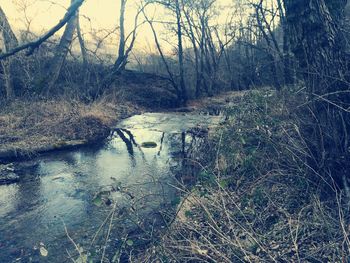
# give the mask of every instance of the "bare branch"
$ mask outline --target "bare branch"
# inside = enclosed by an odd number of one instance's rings
[[[42,43],[43,43],[52,36],[59,30],[69,21],[72,16],[74,16],[79,7],[83,4],[85,0],[76,0],[68,9],[65,15],[58,23],[43,36],[38,39],[38,40],[24,44],[13,49],[6,53],[0,55],[0,60],[2,60],[11,56],[21,51],[28,49],[27,53],[26,54],[27,56],[32,55],[37,48],[39,48]]]

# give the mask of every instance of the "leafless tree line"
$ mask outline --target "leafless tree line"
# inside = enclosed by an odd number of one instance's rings
[[[226,89],[245,88],[250,85],[260,85],[256,80],[260,77],[257,67],[257,53],[266,55],[270,63],[271,75],[274,80],[273,85],[279,89],[282,84],[278,76],[281,59],[288,63],[288,49],[280,50],[281,41],[275,37],[275,31],[283,20],[283,12],[280,1],[275,5],[270,6],[264,1],[248,3],[244,4],[238,0],[232,5],[225,7],[231,9],[224,18],[219,15],[221,6],[218,0],[179,0],[175,1],[159,0],[147,0],[139,2],[131,32],[125,32],[125,16],[130,0],[121,0],[119,14],[119,23],[115,31],[119,34],[117,55],[114,64],[99,81],[102,87],[110,86],[115,76],[124,70],[130,59],[137,36],[138,31],[141,26],[148,26],[153,33],[154,41],[162,67],[153,73],[166,75],[169,79],[174,91],[182,104],[186,104],[189,97],[199,97],[204,94],[209,96]],[[65,27],[64,32],[57,44],[52,49],[53,56],[50,60],[50,65],[43,74],[38,74],[32,77],[31,84],[39,94],[49,94],[56,84],[66,60],[68,54],[73,55],[72,42],[77,38],[80,47],[82,66],[82,73],[85,85],[89,82],[89,54],[95,54],[105,39],[100,38],[95,50],[89,50],[88,45],[85,41],[80,22],[79,9],[85,0],[72,0],[71,5],[62,19],[48,32],[34,40],[26,38],[26,42],[18,42],[3,11],[0,16],[2,33],[6,49],[2,51],[0,57],[2,61],[6,90],[6,98],[11,99],[15,94],[10,70],[13,57],[23,56],[23,51],[31,55],[46,43],[50,43],[52,37],[60,28]],[[173,56],[163,45],[164,30],[173,35],[168,41],[173,45]],[[148,8],[160,8],[165,14],[160,20],[151,14]],[[28,32],[32,21],[27,17],[24,4],[23,9]],[[256,12],[251,12],[251,17],[245,18],[244,12],[253,6]],[[290,72],[285,70],[285,79],[290,78]],[[160,32],[158,24],[164,24],[164,28]],[[115,33],[107,31],[106,38]],[[31,31],[24,34],[34,36]],[[152,65],[143,65],[144,69]],[[103,57],[98,62],[103,62]],[[284,47],[289,47],[284,43]],[[247,23],[243,22],[246,18]]]
[[[118,46],[114,62],[105,73],[99,75],[98,85],[104,88],[110,86],[115,76],[125,70],[127,64],[134,59],[129,55],[133,54],[142,70],[149,71],[167,76],[180,102],[185,105],[189,97],[199,97],[203,95],[212,95],[223,90],[236,89],[245,89],[251,86],[272,86],[279,90],[284,86],[292,84],[299,79],[305,81],[311,92],[321,96],[326,92],[338,92],[338,86],[343,86],[341,92],[347,91],[347,67],[345,50],[346,44],[341,28],[347,1],[314,0],[290,2],[286,0],[254,0],[246,1],[236,0],[226,7],[218,0],[178,0],[174,1],[164,0],[146,0],[137,2],[138,6],[134,18],[134,24],[130,32],[125,31],[125,15],[132,0],[120,0],[119,13],[115,12],[120,21],[114,31],[105,33],[105,37],[100,37],[95,50],[91,50],[85,40],[80,24],[79,7],[84,4],[84,0],[72,0],[63,18],[50,30],[44,35],[25,42],[18,41],[2,9],[0,11],[0,29],[4,47],[0,56],[6,96],[9,100],[16,95],[13,78],[13,60],[23,55],[23,51],[30,55],[42,48],[60,28],[65,27],[64,32],[57,44],[51,49],[52,57],[45,73],[32,76],[32,85],[38,93],[49,94],[56,84],[66,60],[68,54],[75,55],[71,43],[77,38],[80,47],[81,55],[82,74],[85,85],[89,82],[89,63],[102,64],[105,58],[101,57],[92,61],[88,54],[96,54],[105,39],[113,35]],[[152,33],[157,54],[146,54],[150,59],[138,58],[134,47],[140,27],[149,27]],[[310,13],[314,12],[318,20],[313,22],[312,16],[302,12],[311,8]],[[152,14],[152,10],[157,9],[164,13],[161,17]],[[164,35],[172,48],[171,52],[164,45]],[[31,20],[25,16],[29,31]],[[343,102],[338,99],[337,104],[344,108]],[[322,88],[314,90],[320,83]],[[222,9],[228,10],[223,16]],[[26,31],[27,36],[34,34]],[[316,50],[321,50],[321,56]],[[313,25],[317,30],[313,31]],[[117,31],[118,37],[114,36]]]

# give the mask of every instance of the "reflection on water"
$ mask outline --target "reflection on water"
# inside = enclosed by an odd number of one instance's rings
[[[65,233],[65,224],[72,238],[84,247],[88,247],[93,237],[110,212],[111,208],[109,203],[98,206],[93,201],[97,194],[104,191],[110,193],[109,199],[120,209],[131,209],[138,212],[132,216],[127,213],[124,220],[119,222],[116,232],[112,236],[111,243],[120,241],[120,229],[132,229],[131,225],[138,225],[141,218],[148,218],[162,207],[168,206],[175,198],[177,193],[172,186],[176,183],[175,174],[182,170],[182,161],[198,144],[198,138],[185,132],[200,125],[216,124],[218,120],[207,117],[175,114],[145,114],[128,119],[121,123],[113,133],[109,141],[102,145],[65,152],[54,152],[41,157],[37,160],[39,164],[35,169],[24,170],[20,182],[12,185],[0,186],[0,262],[68,262],[67,254],[65,249],[72,246]],[[40,257],[38,249],[40,242],[44,244],[49,253],[47,257]],[[153,142],[158,145],[154,148],[144,148],[140,146],[145,142]]]

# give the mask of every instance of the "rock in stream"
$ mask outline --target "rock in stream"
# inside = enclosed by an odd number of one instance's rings
[[[18,182],[20,177],[15,173],[15,168],[14,170],[13,164],[7,164],[5,165],[0,165],[0,185],[9,184],[15,183]]]

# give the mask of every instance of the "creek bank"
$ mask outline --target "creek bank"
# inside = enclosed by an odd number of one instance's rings
[[[7,163],[11,161],[22,159],[30,159],[38,154],[51,151],[71,149],[85,145],[90,145],[105,139],[110,135],[110,128],[120,120],[138,113],[140,109],[130,104],[104,101],[100,101],[87,105],[79,101],[69,101],[59,100],[57,101],[45,101],[27,102],[15,101],[0,110],[0,162]]]
[[[347,237],[342,228],[343,222],[349,222],[348,203],[346,195],[340,192],[332,192],[327,196],[320,194],[322,187],[327,187],[325,179],[314,173],[304,161],[308,151],[304,147],[305,138],[300,135],[300,122],[295,113],[296,106],[305,103],[296,95],[298,91],[288,89],[279,93],[267,90],[250,91],[235,105],[227,110],[227,122],[209,137],[207,146],[202,151],[204,158],[198,161],[204,169],[196,175],[194,188],[183,188],[183,199],[179,202],[177,215],[172,224],[164,230],[160,239],[151,247],[132,256],[136,258],[135,262],[274,262],[340,262],[349,256],[343,241]],[[341,202],[342,197],[347,201]]]
[[[146,110],[147,111],[162,111],[168,109],[174,109],[179,107],[177,96],[172,87],[172,85],[168,78],[167,78],[153,74],[129,70],[125,70],[117,76],[116,76],[113,89],[117,92],[121,94],[123,100]]]
[[[26,102],[15,101],[4,109],[0,109],[0,162],[9,162],[15,160],[32,158],[38,154],[51,151],[72,149],[80,146],[89,145],[102,141],[108,137],[112,127],[121,120],[143,112],[157,112],[161,111],[172,112],[194,113],[216,115],[220,114],[227,103],[233,103],[245,93],[243,92],[227,92],[215,97],[201,99],[190,101],[188,106],[183,108],[174,108],[176,105],[164,100],[163,97],[169,97],[168,91],[164,91],[163,96],[155,96],[153,91],[151,98],[162,98],[162,103],[155,102],[145,105],[140,102],[141,95],[135,96],[126,96],[130,102],[110,102],[103,100],[87,105],[78,101],[48,101]],[[158,83],[155,87],[165,85],[166,79],[157,78]],[[145,76],[140,77],[137,76],[134,78],[142,84],[141,79],[145,80]],[[154,80],[152,76],[147,76],[147,81]]]

